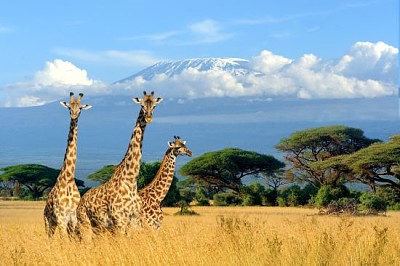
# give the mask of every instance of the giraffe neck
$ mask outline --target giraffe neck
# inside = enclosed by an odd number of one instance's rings
[[[138,179],[140,165],[142,156],[142,145],[144,133],[147,124],[144,115],[143,110],[141,110],[138,117],[133,130],[128,148],[126,153],[124,157],[118,166],[119,170],[118,172],[120,173],[118,177],[131,183],[136,185],[137,177]]]
[[[155,200],[159,203],[164,199],[169,190],[174,177],[176,160],[177,157],[174,153],[172,149],[168,149],[162,161],[159,169],[156,175],[152,181],[146,188],[156,192],[156,196]]]
[[[59,175],[59,179],[72,180],[74,180],[75,176],[75,170],[77,154],[77,143],[78,123],[78,119],[71,119],[70,124],[70,128],[67,141],[67,146],[62,167]]]

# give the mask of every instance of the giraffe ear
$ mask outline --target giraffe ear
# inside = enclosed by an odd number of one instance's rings
[[[172,144],[169,140],[168,143],[168,147],[171,148],[173,147],[173,142]]]
[[[137,97],[134,98],[132,98],[133,102],[141,104],[140,103],[141,101],[142,100]]]
[[[158,103],[159,103],[164,99],[162,98],[156,98],[155,102]]]
[[[66,101],[61,101],[60,103],[63,107],[68,108],[69,108],[69,103],[65,102]]]
[[[81,109],[86,110],[92,108],[92,106],[90,105],[86,104],[82,106],[81,105]]]

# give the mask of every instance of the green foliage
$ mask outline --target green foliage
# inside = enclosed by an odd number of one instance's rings
[[[29,198],[36,199],[42,197],[44,192],[54,186],[57,180],[60,170],[54,169],[43,165],[35,164],[21,164],[23,165],[18,165],[6,167],[1,169],[0,180],[3,182],[17,182],[14,184],[18,184],[29,191],[29,195],[24,196]],[[78,187],[83,187],[84,183],[82,180],[76,179],[76,183]]]
[[[360,182],[369,185],[374,192],[377,186],[388,186],[400,193],[400,135],[395,135],[391,137],[389,142],[375,143],[365,148],[359,150],[351,154],[333,157],[322,162],[312,164],[314,168],[318,168],[323,169],[326,173],[333,170],[346,176],[349,181]]]
[[[376,194],[369,191],[367,191],[362,194],[360,198],[360,207],[365,213],[370,214],[376,214],[382,212],[386,212],[387,208],[387,202]]]
[[[192,160],[183,166],[180,170],[181,175],[186,176],[200,184],[205,183],[212,187],[219,187],[225,189],[230,189],[239,194],[241,194],[242,184],[241,179],[246,176],[256,176],[260,173],[272,174],[279,169],[284,167],[284,164],[270,155],[263,155],[255,152],[247,151],[235,148],[228,148],[222,150],[206,153]]]
[[[202,188],[200,188],[196,190],[195,197],[196,202],[197,200],[197,205],[200,206],[208,206],[210,205],[208,195],[207,197],[206,191]]]
[[[388,206],[388,210],[400,211],[400,202],[399,202],[397,203],[396,203],[392,205]]]
[[[242,203],[242,199],[238,196],[235,194],[231,192],[222,192],[215,194],[213,197],[213,205],[216,206],[232,206],[241,205]]]
[[[390,141],[385,143],[376,143],[349,156],[344,159],[344,163],[350,168],[351,168],[358,180],[366,184],[373,185],[382,185],[389,186],[400,192],[400,175],[397,173],[400,166],[400,141],[398,141],[400,135],[396,135],[391,137]]]
[[[115,166],[113,165],[106,165],[101,169],[87,176],[87,179],[98,182],[101,184],[103,184],[108,181],[111,177],[114,171]]]
[[[286,153],[285,159],[288,161],[291,167],[288,171],[287,176],[291,177],[294,181],[307,182],[312,184],[317,187],[326,184],[338,185],[341,181],[341,176],[334,169],[331,171],[325,171],[319,167],[312,166],[312,163],[322,161],[335,156],[346,154],[350,154],[360,149],[370,145],[379,140],[366,138],[362,130],[344,126],[333,126],[314,128],[295,132],[289,137],[283,139],[276,145],[276,149]]]
[[[143,188],[151,182],[156,175],[161,165],[161,162],[157,162],[159,161],[155,162],[151,162],[147,163],[148,162],[142,162],[140,168],[138,180],[137,182],[138,186],[138,190],[142,189]]]
[[[382,199],[387,203],[389,208],[392,208],[392,206],[396,206],[395,205],[400,203],[400,191],[391,187],[379,187],[376,192],[376,195]]]
[[[301,187],[297,185],[293,185],[281,191],[280,192],[278,197],[277,198],[277,202],[279,206],[294,206],[305,205],[309,204],[312,199],[314,199],[314,197],[317,193],[317,189],[313,186],[309,184],[308,184],[303,187]]]
[[[187,216],[199,215],[199,214],[190,208],[189,204],[185,201],[182,200],[178,202],[178,207],[179,205],[180,209],[178,212],[174,213],[174,215]]]
[[[319,189],[317,194],[315,198],[315,205],[318,207],[325,207],[332,202],[337,201],[341,198],[345,198],[349,196],[350,196],[350,192],[346,187],[342,185],[335,187],[334,187],[330,185],[324,185]]]
[[[243,191],[244,196],[243,205],[248,206],[262,205],[262,196],[264,196],[265,192],[265,187],[258,183],[253,183],[253,184],[246,186],[244,186]]]

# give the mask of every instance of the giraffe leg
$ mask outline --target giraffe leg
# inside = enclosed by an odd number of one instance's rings
[[[67,231],[68,235],[72,241],[77,239],[77,233],[76,235],[77,229],[76,230],[77,224],[77,219],[76,215],[72,215],[74,216],[71,216],[69,221],[67,225]]]
[[[57,225],[58,230],[60,233],[61,238],[64,238],[69,237],[68,230],[68,222],[65,221],[65,219],[59,220],[58,223],[58,227]]]
[[[52,238],[54,235],[55,231],[57,227],[57,222],[55,218],[52,214],[48,214],[44,216],[45,227],[45,231],[49,238]]]
[[[77,223],[75,227],[75,234],[80,241],[86,242],[90,242],[92,238],[93,234],[93,232],[91,226],[90,220],[86,212],[85,208],[78,208],[77,211]]]

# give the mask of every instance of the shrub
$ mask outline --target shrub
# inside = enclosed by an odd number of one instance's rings
[[[231,192],[221,192],[216,194],[213,197],[213,205],[218,206],[241,205],[240,204],[242,203],[242,199],[238,196],[235,194]]]
[[[388,206],[388,208],[389,210],[400,211],[400,202],[396,203],[392,205]]]
[[[286,207],[287,205],[286,199],[284,197],[280,196],[277,197],[277,202],[279,207]]]
[[[209,200],[204,189],[201,188],[197,190],[195,195],[196,205],[199,206],[208,206],[210,205]]]
[[[386,212],[387,208],[387,202],[378,195],[373,193],[369,191],[367,191],[362,194],[360,198],[360,207],[362,211],[368,214],[377,214],[382,212]]]
[[[315,206],[320,207],[325,207],[332,202],[338,201],[341,198],[348,197],[350,194],[349,190],[344,186],[342,185],[335,187],[334,187],[330,185],[324,185],[319,189],[317,194],[315,197]]]

